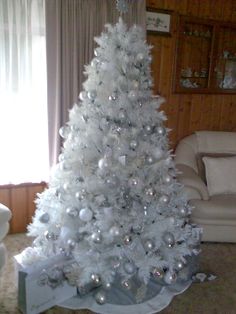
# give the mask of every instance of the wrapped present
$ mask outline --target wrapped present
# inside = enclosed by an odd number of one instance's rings
[[[16,270],[18,274],[18,308],[25,314],[37,314],[50,308],[57,304],[66,300],[76,295],[77,293],[77,287],[67,280],[64,273],[64,269],[68,268],[74,261],[62,255],[53,256],[43,261],[39,261],[31,265],[25,266],[22,262],[22,254],[20,254],[15,257]]]

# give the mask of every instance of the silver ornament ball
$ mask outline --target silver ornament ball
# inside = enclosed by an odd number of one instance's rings
[[[151,239],[147,239],[144,243],[144,247],[146,251],[150,251],[154,249],[155,245],[153,241]]]
[[[164,275],[164,273],[163,269],[156,267],[154,267],[151,272],[153,277],[155,280],[159,280],[163,279]]]
[[[105,303],[106,303],[106,296],[105,292],[100,290],[101,291],[98,291],[95,295],[95,299],[97,303],[101,305]]]
[[[160,203],[163,204],[168,204],[169,202],[169,196],[167,195],[162,195],[159,199]]]
[[[48,213],[44,213],[40,216],[39,221],[42,223],[48,223],[50,219],[50,217]]]
[[[78,212],[77,208],[73,207],[68,207],[66,210],[67,215],[73,218],[77,216],[78,216]]]
[[[128,261],[124,263],[123,266],[124,269],[127,274],[133,274],[135,272],[136,268],[133,262]]]
[[[96,98],[97,94],[98,93],[94,90],[90,91],[88,91],[87,95],[90,100],[94,100]]]
[[[75,248],[76,244],[76,243],[73,239],[69,239],[67,240],[67,244],[69,248],[69,249],[73,250]]]
[[[129,99],[133,101],[137,100],[138,96],[138,91],[136,90],[131,90],[128,94]]]
[[[81,209],[79,213],[79,217],[82,221],[87,222],[91,221],[93,217],[93,212],[88,208],[85,208]]]
[[[129,235],[125,235],[124,238],[124,244],[127,245],[131,244],[132,242],[132,237]]]
[[[88,96],[86,91],[81,91],[79,95],[80,100],[83,101],[87,99],[87,95]]]
[[[92,274],[91,274],[90,278],[92,283],[97,286],[101,284],[101,278],[99,274],[94,273]]]
[[[164,242],[168,247],[172,247],[175,243],[175,239],[174,235],[170,232],[166,232],[164,233],[162,238]]]
[[[121,283],[122,287],[127,290],[130,290],[131,288],[131,284],[129,280],[123,280]]]
[[[157,129],[156,130],[158,135],[165,135],[166,131],[164,127],[157,127]]]
[[[167,271],[164,276],[164,281],[168,284],[172,284],[176,282],[177,278],[177,274],[175,272]]]
[[[131,149],[135,150],[137,148],[138,144],[139,143],[135,140],[133,140],[129,143],[131,144],[129,145]]]
[[[109,231],[109,233],[113,236],[117,236],[115,237],[120,236],[120,230],[119,226],[115,225],[111,227]]]
[[[99,244],[97,243],[101,243],[102,239],[102,237],[101,233],[98,232],[94,232],[91,236],[91,238],[93,242]]]

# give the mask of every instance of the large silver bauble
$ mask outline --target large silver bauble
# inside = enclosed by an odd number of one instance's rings
[[[115,237],[120,236],[120,230],[119,226],[115,225],[111,227],[109,231],[109,233],[113,236],[117,236]]]
[[[42,223],[48,223],[50,219],[50,217],[48,213],[44,213],[39,217],[39,221]]]
[[[102,239],[102,237],[101,233],[97,232],[95,232],[91,235],[91,239],[92,239],[94,243],[101,243]]]
[[[177,274],[174,272],[167,271],[164,276],[164,281],[168,284],[172,284],[176,282],[177,278]]]
[[[131,235],[126,235],[124,236],[124,240],[123,240],[125,245],[128,245],[132,243],[132,239]]]
[[[94,90],[90,91],[88,91],[87,95],[89,99],[93,101],[93,99],[94,101],[97,95],[97,92]]]
[[[88,96],[86,91],[81,91],[79,95],[80,100],[84,101],[85,100],[87,99],[87,95]]]
[[[68,207],[66,210],[67,215],[73,218],[77,216],[78,216],[78,212],[77,208],[73,207]]]
[[[153,250],[155,246],[154,242],[150,239],[147,239],[144,243],[144,247],[146,251],[152,251]]]
[[[170,232],[166,231],[163,235],[162,238],[164,242],[168,247],[172,247],[175,243],[175,239],[174,235]]]
[[[99,274],[93,273],[92,275],[91,273],[90,279],[91,277],[91,282],[96,286],[100,285],[101,283],[101,278]]]
[[[95,299],[97,303],[101,305],[105,303],[106,303],[106,295],[104,291],[101,290],[99,291],[95,294]]]
[[[87,222],[91,221],[93,217],[93,212],[88,208],[85,208],[81,209],[79,213],[79,217],[82,221]]]
[[[129,274],[133,274],[136,270],[136,268],[133,262],[126,261],[123,265],[123,267],[126,273]]]

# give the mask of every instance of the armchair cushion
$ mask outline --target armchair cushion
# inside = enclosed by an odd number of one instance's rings
[[[196,195],[188,195],[186,196],[190,199],[199,199],[208,200],[209,198],[209,194],[207,188],[205,184],[198,174],[194,171],[194,169],[186,165],[182,164],[177,164],[176,167],[180,173],[179,172],[178,178],[179,182],[185,186],[187,194],[191,191],[192,194],[194,189]]]
[[[9,221],[11,217],[11,212],[8,207],[7,207],[4,205],[0,203],[0,224],[4,223]]]
[[[236,157],[227,157],[217,158],[207,157],[203,157],[203,161],[205,165],[206,171],[206,176],[208,191],[211,196],[221,194],[236,194]]]

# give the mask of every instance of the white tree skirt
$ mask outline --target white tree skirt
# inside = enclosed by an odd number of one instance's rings
[[[83,309],[87,309],[91,310],[96,313],[105,314],[151,314],[156,313],[160,311],[169,305],[174,296],[180,294],[184,291],[191,285],[192,281],[188,280],[189,281],[184,281],[178,282],[173,285],[165,286],[156,285],[157,293],[156,295],[149,298],[141,303],[132,304],[132,300],[129,300],[129,296],[127,296],[127,291],[118,288],[113,290],[110,294],[108,302],[102,305],[97,304],[95,300],[92,292],[84,296],[80,297],[79,295],[72,298],[58,305],[58,306],[74,310]],[[153,293],[153,287],[155,291],[155,288],[153,286],[149,289],[152,295]],[[131,304],[125,304],[128,302]]]

